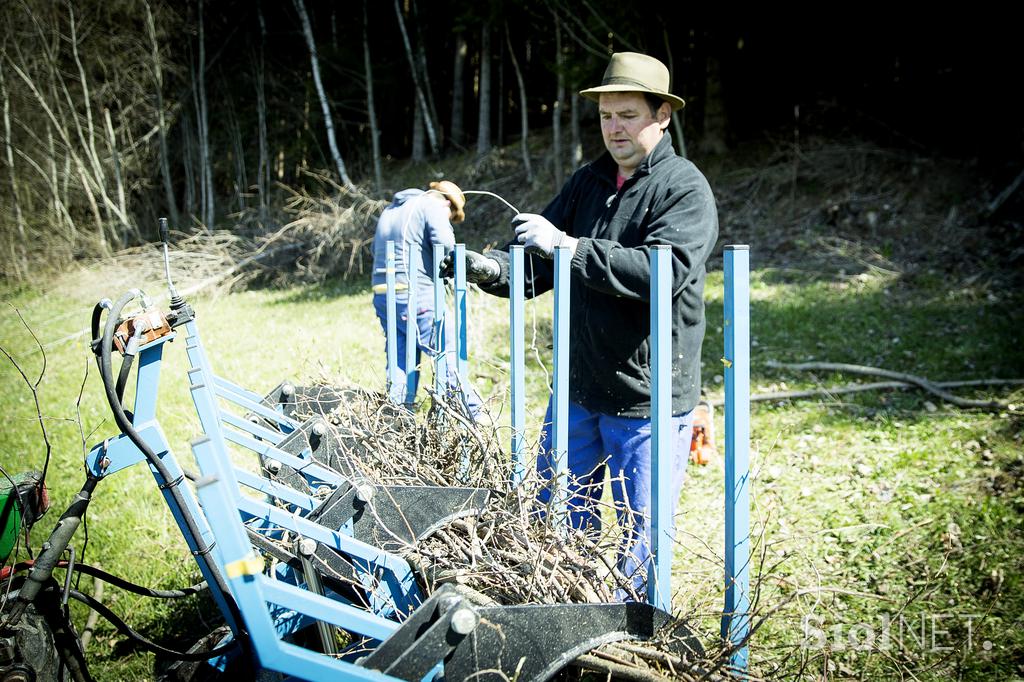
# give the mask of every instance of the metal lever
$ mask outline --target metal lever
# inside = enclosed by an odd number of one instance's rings
[[[170,272],[168,247],[169,237],[169,231],[167,219],[162,216],[159,220],[159,233],[162,244],[165,269],[165,274],[167,281],[170,295],[172,300],[179,298],[171,278]]]

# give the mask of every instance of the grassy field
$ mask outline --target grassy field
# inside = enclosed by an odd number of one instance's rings
[[[752,670],[761,677],[805,679],[1016,679],[1024,675],[1024,584],[1024,503],[1021,405],[1024,394],[1019,388],[959,390],[960,396],[995,396],[1008,405],[1004,411],[959,410],[921,391],[876,392],[754,404],[751,460],[758,620],[766,619],[751,641]],[[865,364],[946,380],[1022,376],[1020,292],[960,290],[937,278],[908,281],[871,269],[851,274],[763,265],[754,244],[752,293],[753,391],[764,392],[842,385],[859,378],[768,369],[768,363],[816,360]],[[288,378],[383,386],[382,337],[364,283],[330,282],[202,296],[193,300],[208,353],[218,373],[260,393]],[[141,285],[155,296],[163,291],[159,281],[140,282],[101,264],[40,285],[2,292],[0,342],[33,381],[43,372],[37,390],[53,455],[48,480],[55,507],[32,535],[36,548],[81,483],[83,450],[115,432],[83,331],[95,300]],[[102,483],[90,511],[86,560],[141,584],[164,587],[192,584],[198,574],[148,473],[137,466]],[[673,603],[679,612],[694,615],[710,639],[717,630],[722,601],[723,472],[720,463],[690,468],[681,503]],[[167,644],[182,646],[213,625],[214,614],[201,599],[159,604],[108,588],[103,599],[137,629]],[[31,392],[10,361],[0,364],[5,427],[0,435],[0,464],[8,473],[42,465],[45,453]],[[478,294],[472,297],[472,370],[477,387],[499,413],[508,386],[505,302]],[[179,455],[199,430],[185,382],[183,344],[174,342],[167,350],[159,409],[161,421]],[[102,621],[88,652],[98,679],[145,680],[154,675],[154,657],[133,651]],[[528,305],[530,360],[529,411],[539,425],[546,399],[551,297]],[[721,399],[722,283],[720,259],[712,266],[707,295],[709,324],[703,359],[707,397]],[[41,355],[16,310],[45,347],[45,373]]]

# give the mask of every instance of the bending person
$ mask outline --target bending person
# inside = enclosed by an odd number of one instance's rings
[[[447,372],[444,382],[448,389],[448,399],[458,396],[474,421],[479,414],[481,399],[468,382],[463,387],[455,370],[454,336],[450,316],[446,316],[441,340],[435,339],[432,273],[436,271],[433,253],[434,244],[443,246],[446,255],[454,250],[455,241],[452,224],[465,220],[465,198],[460,188],[451,181],[430,182],[430,190],[406,189],[396,193],[390,205],[385,208],[377,222],[374,239],[373,304],[386,336],[386,242],[394,241],[396,280],[397,322],[396,348],[400,382],[405,383],[408,371],[416,373],[404,397],[404,403],[411,410],[414,406],[419,373],[417,369],[423,353],[433,358],[439,350],[448,355]],[[406,367],[406,321],[408,317],[408,285],[410,278],[415,278],[417,291],[415,316],[417,331],[415,359],[416,367]],[[418,255],[416,272],[410,272],[407,242]]]

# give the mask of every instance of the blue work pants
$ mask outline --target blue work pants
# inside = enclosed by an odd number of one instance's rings
[[[467,381],[466,386],[460,386],[459,378],[454,366],[456,359],[454,344],[454,330],[450,319],[447,315],[444,322],[443,341],[448,368],[445,381],[448,391],[448,397],[461,395],[471,417],[475,420],[480,412],[481,398]],[[411,369],[415,372],[414,384],[406,390],[404,402],[408,408],[412,409],[415,399],[419,375],[418,367],[423,353],[432,359],[438,346],[434,338],[434,327],[435,317],[432,307],[418,306],[416,317],[416,323],[418,334],[415,358],[416,366]],[[401,385],[406,385],[407,370],[406,365],[406,325],[408,309],[406,300],[396,300],[396,342],[398,373],[396,380]],[[375,310],[385,335],[385,359],[387,351],[387,321],[386,294],[374,294],[373,301]]]
[[[618,552],[618,569],[631,580],[638,595],[645,594],[645,583],[637,568],[646,566],[650,558],[651,456],[651,419],[619,417],[590,411],[578,404],[570,402],[568,413],[568,497],[569,521],[573,526],[600,535],[602,522],[598,505],[603,493],[606,467],[611,481],[617,520],[623,532],[623,540]],[[672,513],[674,517],[689,460],[693,415],[692,411],[672,418],[673,450]],[[537,464],[539,473],[548,480],[552,477],[552,401],[549,401]],[[549,494],[545,488],[541,497],[546,504]],[[623,590],[616,595],[621,599],[628,598]]]

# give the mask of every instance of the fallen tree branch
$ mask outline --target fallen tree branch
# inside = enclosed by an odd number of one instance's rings
[[[987,401],[960,398],[945,390],[939,385],[923,377],[874,367],[843,363],[820,362],[798,363],[793,364],[769,361],[764,364],[770,368],[777,368],[801,371],[834,371],[889,378],[903,383],[917,386],[956,406],[989,409],[1007,409],[1002,402],[991,400]]]
[[[881,390],[899,390],[914,387],[916,384],[900,381],[891,381],[887,382],[878,382],[795,391],[783,391],[751,394],[750,402],[757,402],[806,398],[820,396],[829,396]],[[980,379],[969,380],[934,382],[934,385],[943,388],[950,388],[982,386],[1024,385],[1024,379]],[[724,404],[724,398],[710,401],[713,406],[721,408]]]

